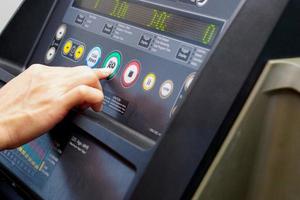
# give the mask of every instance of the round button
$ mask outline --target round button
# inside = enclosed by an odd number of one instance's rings
[[[65,35],[67,30],[67,26],[64,24],[62,25],[58,28],[58,29],[56,33],[56,38],[57,40],[61,40]]]
[[[96,67],[96,64],[97,66],[101,58],[102,54],[101,48],[97,47],[94,47],[89,53],[86,59],[86,62],[87,66],[92,68]]]
[[[56,53],[56,49],[53,47],[51,48],[47,51],[45,59],[47,64],[48,64],[53,61],[54,58]]]
[[[207,2],[209,0],[196,0],[196,4],[199,8],[200,7],[204,6]]]
[[[68,55],[70,52],[72,48],[73,44],[74,43],[70,40],[68,40],[65,44],[63,48],[63,53],[64,55]]]
[[[159,94],[162,99],[166,99],[171,96],[172,92],[173,94],[174,86],[173,81],[169,80],[165,81],[161,86],[160,89]]]
[[[132,87],[138,79],[140,73],[141,67],[140,63],[137,61],[133,61],[128,64],[127,65],[122,75],[122,77],[121,81],[122,85],[126,88]]]
[[[152,73],[148,74],[144,79],[143,84],[143,88],[146,92],[147,91],[151,90],[154,86],[156,82],[156,75]]]
[[[83,45],[79,45],[81,46],[78,46],[76,50],[74,55],[74,59],[77,61],[82,58],[83,54],[84,56],[85,47]]]
[[[187,91],[188,91],[188,90],[190,87],[195,77],[196,73],[193,73],[189,75],[186,79],[184,85],[184,90]]]
[[[110,80],[114,78],[118,72],[120,68],[121,60],[122,57],[120,53],[116,51],[117,52],[113,52],[108,55],[103,63],[102,68],[105,68],[112,69],[113,73],[106,79],[109,80]]]

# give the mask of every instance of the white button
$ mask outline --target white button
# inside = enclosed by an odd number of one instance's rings
[[[89,53],[86,59],[86,62],[87,66],[92,67],[90,68],[96,67],[96,66],[99,62],[101,58],[102,54],[102,52],[100,48],[98,47],[96,47],[92,49]]]
[[[196,0],[196,4],[199,8],[200,7],[204,6],[207,2],[207,0]]]
[[[160,89],[159,94],[162,99],[166,99],[171,96],[171,95],[173,92],[174,86],[173,81],[169,80],[165,81],[161,86]]]
[[[61,40],[64,36],[66,34],[67,28],[65,24],[64,24],[62,25],[58,28],[58,29],[56,33],[56,38],[57,40]]]
[[[46,54],[46,63],[48,63],[52,62],[54,58],[56,53],[56,49],[53,47],[51,48],[50,48]]]
[[[133,85],[137,80],[139,76],[140,72],[140,63],[136,61],[131,61],[126,67],[123,73],[121,81],[122,85],[126,88],[133,86]]]
[[[190,87],[195,77],[196,73],[193,73],[191,74],[187,77],[185,81],[184,86],[185,92],[186,90],[187,92]]]

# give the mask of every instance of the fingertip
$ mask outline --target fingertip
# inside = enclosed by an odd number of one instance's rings
[[[101,69],[96,68],[98,69],[93,69],[94,71],[97,75],[100,80],[104,79],[108,77],[113,73],[113,69],[105,68],[99,68]]]

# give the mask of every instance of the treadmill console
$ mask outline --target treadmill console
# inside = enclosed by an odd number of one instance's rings
[[[212,1],[199,5],[190,1],[165,1],[165,4],[157,2],[144,1],[102,0],[76,0],[69,5],[61,22],[56,28],[56,32],[48,43],[47,50],[43,49],[44,57],[43,63],[56,66],[65,66],[86,65],[92,68],[113,68],[113,74],[106,80],[102,82],[105,93],[104,112],[122,124],[155,141],[166,131],[171,120],[176,111],[180,106],[195,78],[196,74],[202,70],[211,50],[218,40],[226,22],[225,13],[214,16],[203,15],[200,11],[210,4],[217,4]],[[231,1],[226,6],[233,11],[237,8],[239,1]]]
[[[30,64],[39,63],[54,66],[64,66],[71,67],[84,65],[91,68],[109,68],[114,71],[107,79],[101,81],[105,96],[103,113],[95,113],[90,110],[83,114],[80,114],[70,121],[65,122],[54,130],[38,139],[15,150],[8,150],[1,153],[0,161],[6,169],[37,196],[46,199],[129,199],[142,178],[156,150],[167,133],[170,126],[184,103],[190,96],[191,89],[202,74],[225,34],[247,1],[243,0],[200,0],[196,1],[190,0],[66,0],[58,1],[42,33],[30,59]],[[203,157],[212,139],[202,141],[200,161]],[[176,143],[184,139],[180,137]],[[210,134],[211,139],[215,136]]]

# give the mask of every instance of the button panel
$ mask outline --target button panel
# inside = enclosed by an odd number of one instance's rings
[[[72,26],[68,27],[70,33],[64,33],[62,26],[59,27],[55,36],[55,40],[63,35],[61,41],[57,44],[62,43],[60,48],[50,48],[45,56],[46,62],[52,62],[58,66],[63,65],[66,60],[72,61],[74,63],[67,62],[69,66],[85,65],[91,68],[101,68],[112,69],[112,74],[105,80],[101,81],[105,96],[103,104],[104,108],[103,112],[118,119],[132,123],[142,117],[148,124],[137,126],[139,131],[150,134],[152,139],[160,136],[166,126],[158,122],[151,122],[153,116],[158,119],[168,120],[173,116],[194,79],[197,70],[206,57],[209,51],[208,49],[193,46],[184,42],[178,42],[164,36],[140,31],[141,34],[133,41],[131,37],[136,34],[135,29],[129,25],[114,22],[113,20],[105,21],[104,27],[98,26],[98,31],[96,35],[90,29],[97,25],[89,15],[84,15],[85,19],[81,26]],[[57,51],[61,51],[61,57],[54,60],[55,55]],[[83,29],[88,31],[81,32],[87,35],[77,34],[79,29]],[[88,22],[94,26],[85,27]],[[97,15],[93,17],[97,20]]]
[[[85,53],[85,48],[86,50],[85,44],[74,39],[69,38],[65,43],[63,48],[62,49],[62,55],[69,59],[70,60],[74,62],[76,62],[80,61],[83,57]]]
[[[57,53],[59,47],[67,32],[67,25],[65,24],[61,24],[63,25],[60,25],[55,33],[55,34],[49,47],[48,48],[47,52],[46,52],[44,60],[45,60],[45,64],[50,64],[54,59]]]

